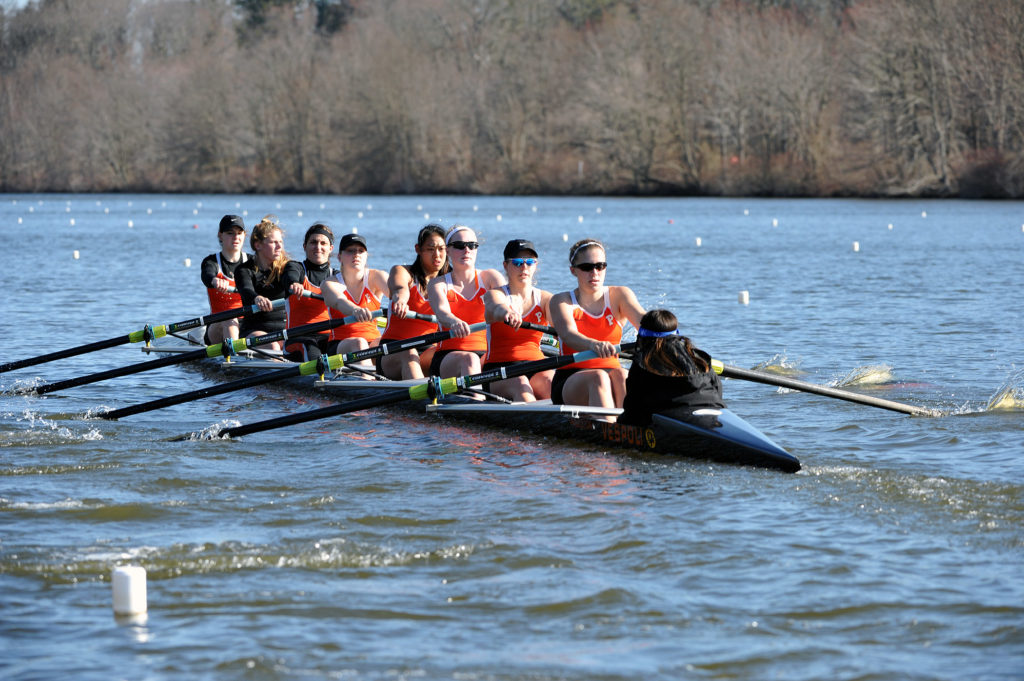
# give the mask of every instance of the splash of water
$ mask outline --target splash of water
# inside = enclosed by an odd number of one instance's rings
[[[788,376],[797,376],[806,373],[799,369],[799,362],[789,360],[785,352],[781,353],[777,353],[767,360],[759,363],[752,368],[755,370],[777,375]]]
[[[1010,374],[1006,381],[999,387],[987,403],[985,410],[990,411],[997,410],[1001,411],[1024,410],[1024,368]]]
[[[892,367],[887,365],[866,365],[868,366],[858,367],[849,372],[847,375],[835,382],[834,386],[837,387],[857,385],[876,385],[888,383],[893,380]]]

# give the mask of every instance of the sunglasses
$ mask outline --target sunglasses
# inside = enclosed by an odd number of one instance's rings
[[[474,241],[452,241],[449,245],[452,249],[461,250],[473,250],[478,249],[479,243]]]
[[[586,272],[590,272],[594,270],[601,271],[605,270],[607,267],[607,262],[597,262],[591,263],[582,263],[574,265],[573,267],[582,271]]]
[[[532,266],[536,265],[538,261],[536,258],[512,258],[507,260],[507,262],[511,263],[514,267]]]

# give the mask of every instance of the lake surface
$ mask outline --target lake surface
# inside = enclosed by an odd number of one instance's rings
[[[0,674],[9,679],[950,679],[1020,679],[1024,672],[1024,205],[1012,202],[494,197],[388,197],[81,195],[0,196],[3,362],[28,357],[206,313],[198,263],[216,248],[216,224],[223,213],[243,213],[250,227],[268,212],[283,219],[289,253],[300,255],[302,233],[320,218],[340,233],[355,228],[369,240],[371,267],[411,260],[415,234],[428,221],[467,223],[481,233],[480,265],[498,267],[506,239],[528,237],[541,249],[541,285],[555,292],[569,287],[568,244],[590,235],[608,243],[608,283],[629,284],[646,307],[670,307],[695,343],[729,364],[788,372],[805,380],[944,411],[942,417],[922,418],[736,380],[724,381],[728,406],[802,460],[798,475],[659,456],[641,456],[470,426],[441,428],[420,416],[385,410],[363,412],[226,441],[166,442],[172,436],[229,421],[247,423],[328,403],[284,388],[253,389],[111,422],[74,418],[90,410],[125,406],[212,383],[193,368],[172,367],[38,397],[0,396]],[[0,388],[74,377],[143,360],[135,345],[0,374]],[[129,563],[148,570],[149,616],[132,622],[113,617],[111,570]]]

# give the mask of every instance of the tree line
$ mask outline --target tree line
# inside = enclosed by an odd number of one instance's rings
[[[1024,197],[1024,4],[1018,0],[376,0],[38,0],[19,7],[0,3],[0,191],[411,193]]]

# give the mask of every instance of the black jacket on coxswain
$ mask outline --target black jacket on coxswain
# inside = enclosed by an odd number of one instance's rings
[[[272,301],[285,298],[286,293],[283,274],[272,283],[267,283],[272,270],[268,268],[264,269],[258,267],[258,259],[254,257],[236,267],[235,272],[236,287],[241,295],[243,306],[254,306],[256,296],[262,296]],[[242,319],[240,333],[244,337],[255,331],[273,332],[285,329],[285,312],[283,308],[278,310],[247,315]]]
[[[641,348],[642,344],[638,344],[626,381],[626,394],[623,405],[624,413],[617,419],[620,423],[642,426],[650,424],[654,413],[680,418],[699,408],[724,408],[721,380],[711,367],[711,356],[697,348],[693,348],[694,353],[703,359],[708,367],[706,371],[701,369],[685,350],[685,338],[681,336],[671,336],[664,339],[670,364],[666,365],[660,359],[646,357]]]

